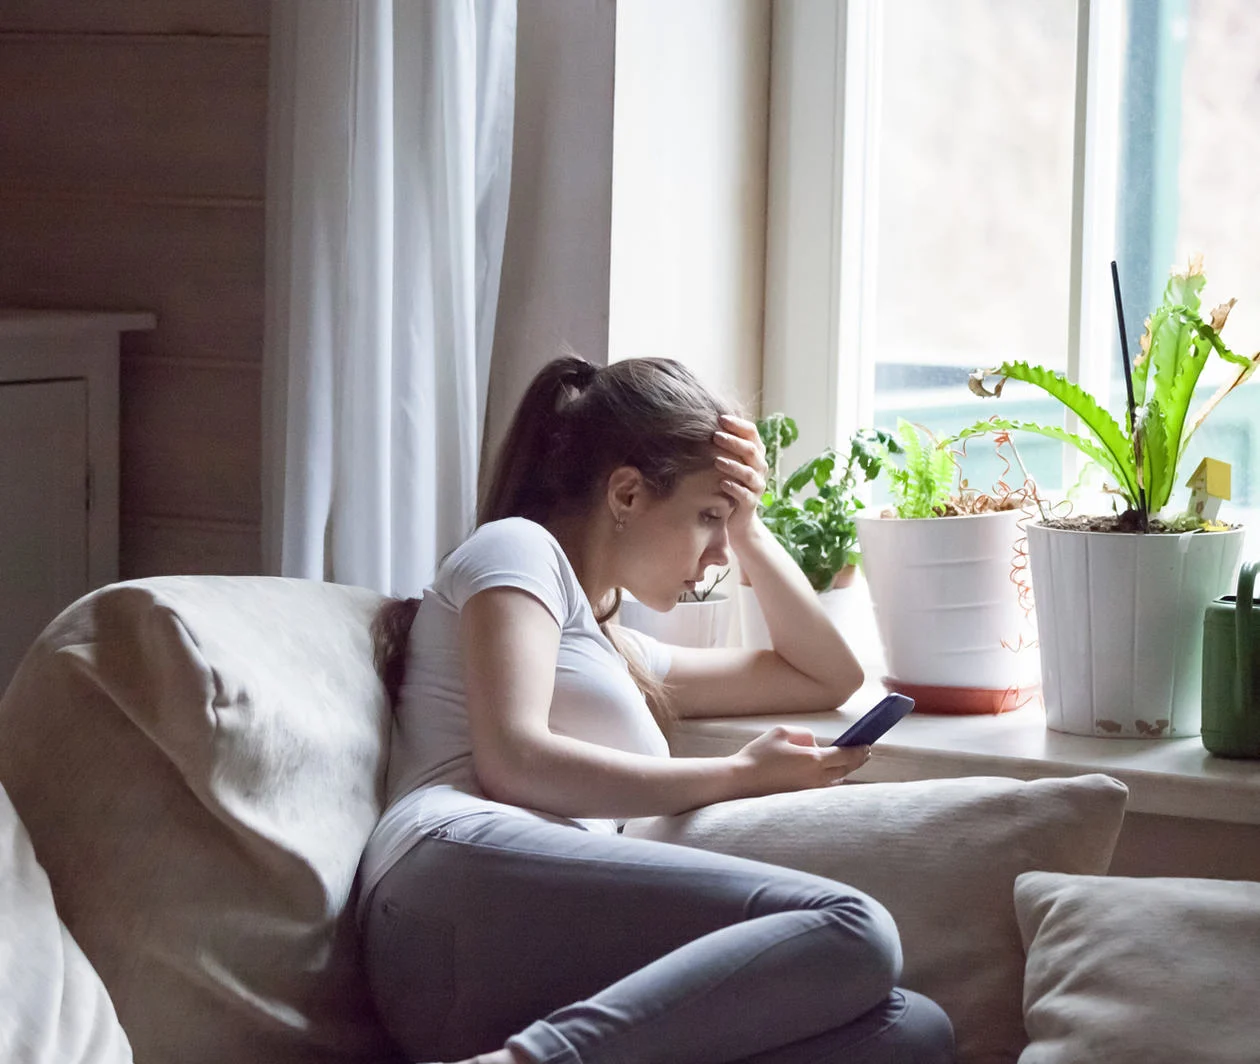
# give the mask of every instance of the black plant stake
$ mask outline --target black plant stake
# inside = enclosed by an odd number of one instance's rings
[[[1132,372],[1123,311],[1120,285],[1116,260],[1111,260],[1111,270],[1126,388],[1129,427],[1134,450],[1136,475],[1138,479],[1138,500],[1141,530],[1145,532],[1149,530],[1145,491],[1142,483],[1143,471],[1142,450],[1139,442],[1136,418],[1135,398],[1132,379]]]

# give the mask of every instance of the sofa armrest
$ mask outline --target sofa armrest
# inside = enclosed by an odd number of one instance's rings
[[[369,626],[382,597],[364,589],[282,578],[196,576],[138,580],[101,589],[71,606],[35,641],[0,704],[0,777],[27,827],[66,925],[101,977],[138,1059],[151,1063],[376,1064],[394,1051],[370,1003],[359,959],[351,896],[361,851],[381,811],[391,715],[372,662]]]

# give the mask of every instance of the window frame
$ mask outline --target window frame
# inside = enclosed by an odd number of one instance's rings
[[[871,423],[875,405],[874,359],[869,355],[877,269],[878,141],[880,129],[879,64],[883,40],[883,0],[778,0],[774,6],[771,40],[770,145],[768,168],[766,303],[762,406],[792,413],[800,425],[802,454],[841,444],[856,429]],[[1115,257],[1124,49],[1124,0],[1077,0],[1069,300],[1066,310],[1067,373],[1106,405],[1110,398],[1116,329],[1108,263]],[[1074,448],[1063,447],[1063,484],[1074,483],[1084,459]],[[1065,428],[1077,432],[1076,418],[1068,411]]]

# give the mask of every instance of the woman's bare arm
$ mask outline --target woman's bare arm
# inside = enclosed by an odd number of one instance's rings
[[[765,485],[765,456],[754,423],[729,416],[714,441],[726,452],[715,461],[726,479],[722,487],[734,506],[727,525],[730,546],[761,607],[772,642],[773,651],[677,648],[667,677],[680,717],[824,710],[843,704],[863,682],[863,669],[818,602],[817,594],[793,559],[759,519],[756,509]]]
[[[467,706],[475,769],[483,789],[490,798],[571,817],[631,817],[674,813],[731,798],[828,785],[838,781],[865,761],[866,749],[819,748],[805,729],[775,728],[735,754],[720,758],[664,758],[628,753],[552,733],[548,725],[560,635],[554,619],[538,599],[516,588],[490,588],[471,597],[462,610],[460,623]]]

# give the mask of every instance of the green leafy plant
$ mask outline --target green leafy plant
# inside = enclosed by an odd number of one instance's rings
[[[949,440],[938,441],[929,430],[898,417],[896,435],[903,457],[899,460],[885,454],[883,468],[895,506],[883,515],[908,519],[971,516],[1021,508],[1028,500],[1037,500],[1035,486],[1029,478],[1009,433],[995,432],[992,438],[995,455],[1006,467],[1002,477],[987,491],[975,490],[961,474],[960,455],[948,449]],[[1024,481],[1013,488],[1005,480],[1016,465]]]
[[[978,395],[999,397],[1006,379],[1022,381],[1038,387],[1076,414],[1090,439],[1058,427],[999,418],[978,422],[957,434],[949,442],[996,431],[1030,431],[1074,446],[1104,469],[1131,511],[1144,507],[1146,517],[1166,506],[1177,481],[1178,466],[1194,433],[1220,401],[1253,373],[1260,358],[1260,352],[1250,358],[1233,353],[1219,338],[1234,300],[1215,307],[1206,322],[1200,315],[1200,294],[1205,283],[1201,256],[1195,256],[1185,272],[1172,274],[1159,307],[1150,315],[1132,371],[1135,416],[1121,424],[1087,392],[1058,373],[1020,361],[1006,362],[997,368],[976,370],[971,376],[970,387]],[[1188,410],[1200,375],[1213,354],[1238,369],[1191,418]],[[991,377],[999,378],[993,388],[987,383]]]
[[[898,517],[913,519],[944,515],[956,474],[955,463],[949,451],[938,444],[930,432],[918,428],[903,418],[897,418],[896,434],[902,459],[899,463],[886,456],[883,472],[888,482]]]
[[[879,472],[886,454],[901,452],[900,444],[886,431],[868,429],[860,430],[851,437],[847,454],[842,459],[834,448],[828,448],[781,479],[779,468],[782,452],[800,437],[794,420],[778,412],[756,422],[766,450],[770,476],[758,510],[763,521],[800,567],[816,591],[828,589],[840,571],[858,560],[855,515],[864,505],[858,495],[859,484],[872,480]]]

